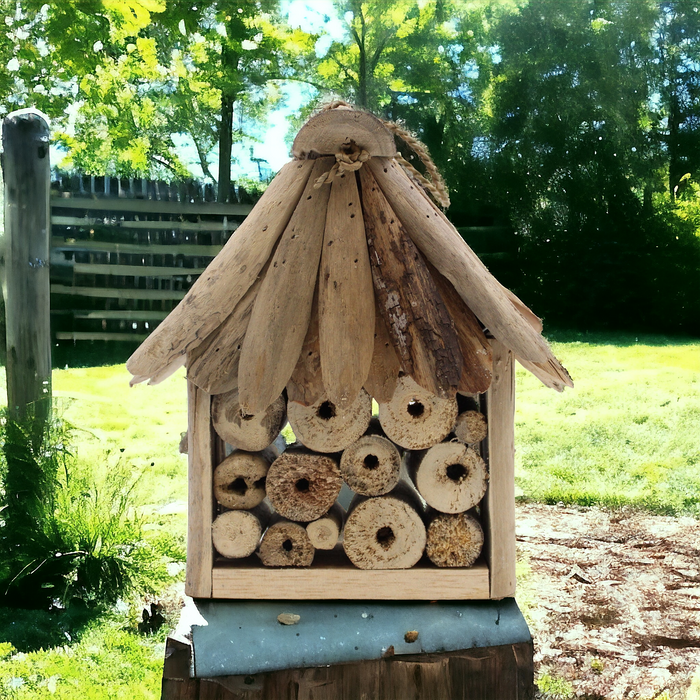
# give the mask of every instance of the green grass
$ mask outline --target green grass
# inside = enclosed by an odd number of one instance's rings
[[[516,482],[524,497],[549,503],[561,502],[618,507],[626,505],[644,508],[656,513],[700,515],[700,340],[679,341],[658,337],[613,336],[607,335],[552,343],[553,350],[572,375],[576,387],[559,394],[545,388],[533,377],[520,368],[517,373],[516,412]]]

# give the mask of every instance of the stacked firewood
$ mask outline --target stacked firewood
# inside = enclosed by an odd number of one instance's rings
[[[479,519],[479,504],[487,488],[488,471],[478,449],[488,430],[478,395],[443,398],[423,389],[408,376],[402,376],[390,401],[379,404],[378,416],[372,416],[372,399],[365,390],[345,409],[324,396],[308,407],[282,396],[261,413],[248,415],[241,408],[237,390],[215,396],[212,403],[213,426],[220,438],[234,449],[215,469],[213,488],[219,511],[212,526],[213,546],[222,557],[244,559],[256,552],[263,565],[272,567],[311,566],[316,550],[343,549],[350,562],[360,569],[406,569],[418,563],[425,555],[439,567],[470,567],[480,554],[484,539]],[[337,500],[344,482],[353,495],[346,513]],[[288,419],[298,441],[288,447],[280,433]]]

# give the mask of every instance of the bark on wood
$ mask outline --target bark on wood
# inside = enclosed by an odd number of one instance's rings
[[[474,450],[459,442],[453,441],[436,445],[425,451],[406,453],[405,458],[408,471],[420,495],[433,508],[444,513],[459,513],[469,510],[479,503],[485,494],[488,480],[488,475],[484,461]]]
[[[315,403],[324,393],[320,353],[319,327],[318,286],[314,295],[309,326],[300,354],[297,364],[287,385],[288,400],[297,402],[305,406],[309,406]]]
[[[362,436],[369,425],[372,414],[371,397],[362,389],[355,401],[346,408],[339,407],[324,396],[312,405],[307,407],[295,402],[288,402],[288,419],[298,440],[309,449],[325,453],[335,453],[343,450]]]
[[[270,513],[265,504],[261,504],[252,511],[233,510],[224,512],[217,517],[212,525],[212,539],[215,549],[223,556],[229,558],[245,558],[254,553],[260,542],[263,531],[269,519]]]
[[[363,207],[374,285],[380,311],[385,320],[404,371],[427,390],[442,397],[453,397],[459,382],[463,360],[453,322],[422,257],[384,196],[369,170],[362,168],[359,173],[362,184]]]
[[[455,436],[459,441],[469,445],[475,445],[485,439],[487,435],[487,423],[486,418],[481,412],[470,410],[459,414],[456,421],[454,431]]]
[[[389,493],[399,483],[401,464],[401,456],[399,451],[393,443],[385,437],[378,435],[365,435],[348,447],[342,454],[340,464],[340,470],[344,480],[353,491],[359,494],[369,496],[377,496]]]
[[[373,353],[373,340],[375,329],[375,307],[373,285],[359,193],[355,173],[349,172],[333,178],[326,220],[319,279],[319,333],[323,382],[327,397],[338,406],[343,407],[352,403],[360,391],[368,376]]]
[[[326,514],[320,518],[309,523],[306,527],[307,533],[312,544],[317,549],[328,550],[332,550],[338,542],[343,525],[344,517],[344,511],[340,505],[336,502]]]
[[[263,410],[279,396],[288,382],[297,363],[308,330],[323,238],[329,192],[329,188],[314,189],[313,180],[331,167],[331,159],[323,158],[315,161],[310,180],[292,217],[280,240],[253,307],[247,333],[242,345],[239,369],[239,393],[241,406],[247,413],[256,413]]]
[[[381,425],[389,439],[405,448],[414,450],[423,449],[440,442],[452,431],[457,415],[457,399],[441,398],[425,390],[409,377],[401,377],[391,401],[379,404],[379,418]]]
[[[275,244],[288,223],[298,203],[313,167],[313,161],[292,161],[282,168],[252,211],[172,313],[164,320],[128,360],[127,368],[133,375],[147,379],[158,373],[161,368],[170,364],[175,358],[203,341],[220,325],[249,289],[269,258]]]
[[[342,485],[342,480],[336,460],[327,455],[314,454],[304,449],[291,448],[275,460],[268,473],[266,482],[268,499],[278,513],[284,517],[295,521],[310,522],[327,513],[335,502]]]
[[[375,311],[375,323],[374,346],[369,375],[363,387],[378,403],[390,401],[395,390],[401,368],[393,343],[390,337],[382,313]]]
[[[544,339],[529,325],[515,308],[501,286],[467,245],[449,221],[432,203],[419,186],[415,185],[395,161],[381,158],[373,158],[366,164],[372,172],[392,208],[396,213],[412,239],[429,260],[453,285],[467,305],[494,335],[524,359],[534,362],[546,362],[553,356]]]
[[[461,567],[471,567],[481,554],[484,542],[484,535],[481,525],[475,517],[468,513],[450,514],[436,513],[431,519],[427,531],[427,539],[426,552],[431,561],[438,567],[454,568]]]
[[[284,520],[278,520],[268,527],[259,546],[258,555],[263,565],[270,567],[309,567],[313,561],[315,550],[307,534],[305,527],[297,523]]]
[[[238,384],[238,373],[241,347],[247,330],[252,309],[264,276],[264,271],[255,281],[225,321],[199,345],[187,352],[187,370],[188,378],[209,394],[219,394],[237,390]]]
[[[212,403],[212,421],[217,434],[226,442],[234,447],[251,452],[263,450],[275,441],[286,421],[286,398],[282,395],[262,412],[253,415],[247,414],[240,407],[237,390],[225,394],[221,394],[214,397]]]
[[[214,496],[219,503],[229,509],[249,509],[253,508],[262,502],[266,494],[266,479],[270,465],[273,461],[271,452],[259,453],[253,453],[240,450],[234,452],[218,465],[214,471]]]
[[[436,283],[438,290],[455,325],[459,341],[459,345],[463,360],[458,391],[473,393],[482,393],[487,390],[491,382],[492,366],[491,348],[478,320],[447,279],[438,272],[433,266],[429,265],[430,270]]]
[[[421,559],[426,543],[426,530],[421,515],[406,496],[404,490],[399,489],[396,493],[374,498],[358,498],[351,504],[345,526],[343,544],[346,553],[353,564],[360,569],[406,569],[415,565]]]

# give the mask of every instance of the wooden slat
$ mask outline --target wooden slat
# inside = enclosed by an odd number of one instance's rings
[[[83,287],[74,287],[65,285],[51,284],[51,294],[60,294],[74,296],[79,296],[105,298],[132,299],[157,300],[182,300],[187,292],[174,290],[130,289],[101,288]]]
[[[106,223],[103,217],[75,217],[52,215],[51,220],[52,226],[63,226],[91,228],[95,226],[114,228],[144,230],[189,231],[202,232],[235,231],[239,225],[239,221],[201,221],[197,222],[179,221],[136,221],[108,220]]]
[[[104,211],[123,211],[141,213],[155,213],[193,215],[201,214],[212,215],[245,216],[253,209],[253,205],[243,204],[233,204],[209,202],[176,202],[145,199],[108,198],[60,197],[52,196],[51,201],[52,209],[70,209]]]
[[[212,575],[212,597],[233,599],[358,600],[446,600],[489,599],[488,568],[481,560],[471,569],[442,569],[420,564],[408,570],[363,570],[355,568],[347,561],[344,566],[335,562],[331,565],[314,564],[309,568],[289,568],[285,569],[263,568],[258,565],[248,563],[237,566],[214,568]],[[318,551],[315,557],[321,558]]]
[[[94,250],[107,252],[145,254],[182,255],[209,257],[214,257],[221,251],[223,246],[217,245],[203,245],[187,244],[183,245],[175,244],[170,245],[160,244],[149,245],[145,244],[132,244],[107,242],[92,240],[69,239],[68,241],[61,237],[53,236],[51,240],[51,250]]]
[[[213,519],[213,494],[212,483],[214,464],[213,434],[210,415],[211,397],[197,387],[192,382],[188,382],[188,530],[185,593],[196,598],[209,598],[212,594],[212,579],[213,549],[211,537],[211,526]]]
[[[150,277],[174,277],[172,276],[184,277],[189,275],[197,276],[203,273],[205,268],[164,267],[156,266],[96,264],[88,263],[69,263],[75,274],[87,274]]]
[[[92,341],[115,341],[142,342],[149,334],[107,332],[59,332],[54,335],[57,340],[70,340],[77,341],[81,340]]]
[[[124,309],[122,310],[62,310],[52,311],[52,313],[67,313],[77,319],[113,319],[155,321],[163,320],[170,313],[166,311],[144,310]]]
[[[487,445],[487,457],[490,474],[488,490],[482,503],[483,523],[485,535],[485,551],[490,573],[490,598],[498,599],[514,595],[516,584],[515,570],[516,564],[514,470],[514,403],[515,392],[513,355],[502,343],[492,340],[493,366],[492,382],[486,397],[488,430]]]

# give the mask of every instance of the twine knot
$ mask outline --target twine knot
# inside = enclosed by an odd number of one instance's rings
[[[342,145],[340,151],[335,154],[336,162],[330,170],[322,175],[315,181],[314,188],[318,189],[325,183],[330,183],[333,177],[340,176],[346,172],[357,171],[372,156],[365,150],[360,148],[354,141],[350,140]]]

